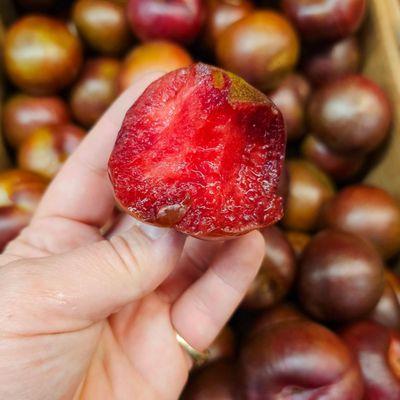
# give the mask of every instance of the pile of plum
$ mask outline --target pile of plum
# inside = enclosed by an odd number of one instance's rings
[[[400,202],[385,190],[362,183],[390,143],[393,106],[384,90],[362,73],[363,59],[361,30],[368,11],[368,0],[17,0],[16,3],[17,18],[6,30],[3,56],[7,92],[2,115],[2,132],[16,168],[0,172],[0,248],[6,246],[29,222],[44,191],[61,166],[118,95],[151,71],[168,73],[150,85],[128,111],[109,162],[109,173],[119,207],[142,221],[172,228],[199,238],[228,238],[259,228],[265,239],[265,255],[261,269],[237,312],[209,350],[208,363],[192,372],[182,399],[211,400],[400,400],[400,281],[395,269],[400,251]]]

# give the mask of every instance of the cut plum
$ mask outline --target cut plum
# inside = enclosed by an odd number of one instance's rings
[[[109,173],[117,200],[128,213],[141,221],[161,226],[172,227],[184,233],[198,237],[221,237],[238,235],[273,224],[283,216],[282,201],[278,188],[284,160],[286,137],[282,115],[273,103],[263,94],[252,87],[240,78],[224,70],[203,64],[195,64],[189,67],[173,71],[151,84],[127,112],[109,161]]]

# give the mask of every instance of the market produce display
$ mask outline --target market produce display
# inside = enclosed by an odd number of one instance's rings
[[[127,111],[109,161],[109,174],[116,201],[116,215],[125,212],[145,223],[172,228],[199,239],[227,240],[259,228],[265,240],[265,253],[261,268],[241,304],[209,350],[207,363],[191,371],[182,400],[400,400],[400,274],[396,267],[400,254],[400,202],[389,191],[364,183],[364,177],[385,154],[390,142],[395,106],[387,93],[375,81],[361,73],[365,57],[361,35],[368,13],[368,0],[19,0],[15,2],[15,18],[6,28],[3,52],[5,78],[1,120],[1,131],[13,164],[0,174],[0,246],[1,250],[27,226],[49,183],[117,96],[148,73],[160,72],[165,74],[150,85]]]

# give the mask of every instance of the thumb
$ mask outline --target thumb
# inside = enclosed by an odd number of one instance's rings
[[[133,227],[128,232],[116,235],[109,240],[105,240],[79,248],[68,253],[41,258],[17,261],[0,269],[0,305],[2,312],[0,318],[0,326],[6,329],[5,324],[15,333],[27,334],[44,333],[45,331],[62,332],[79,329],[106,318],[128,303],[139,299],[158,287],[174,268],[182,252],[185,236],[173,230],[161,229],[152,231],[159,237],[146,235],[139,227]]]

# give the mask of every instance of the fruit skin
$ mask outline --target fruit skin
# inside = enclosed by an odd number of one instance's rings
[[[282,113],[284,118],[289,142],[299,139],[304,134],[306,111],[306,105],[311,92],[310,85],[304,77],[298,74],[291,74],[285,78],[276,90],[269,94],[269,96]]]
[[[361,62],[361,49],[355,37],[349,37],[329,45],[319,46],[304,58],[303,70],[309,80],[316,86],[320,86],[338,79],[346,75],[358,73]]]
[[[282,6],[285,13],[289,17],[300,33],[302,38],[311,41],[316,41],[335,40],[346,37],[356,32],[360,26],[364,18],[366,9],[366,0],[282,0]]]
[[[312,133],[331,148],[339,152],[348,153],[352,155],[356,153],[363,154],[368,153],[375,149],[384,141],[388,134],[392,116],[390,103],[386,95],[380,87],[370,80],[360,75],[350,75],[342,78],[326,85],[314,93],[311,99],[308,111],[308,117]]]
[[[236,400],[236,380],[234,364],[232,360],[221,360],[211,364],[196,372],[191,377],[182,396],[182,400],[209,400],[213,399],[224,400]]]
[[[46,188],[47,184],[46,180],[39,176],[31,172],[14,169],[0,172],[0,251],[2,251],[9,241],[15,238],[24,227],[27,226]]]
[[[308,244],[312,237],[308,234],[303,232],[292,230],[285,232],[287,238],[293,249],[296,256],[296,258],[298,261],[301,257],[303,253],[305,248]]]
[[[189,43],[193,41],[200,31],[202,25],[204,14],[204,6],[202,0],[174,0],[170,1],[156,0],[129,0],[127,7],[127,15],[133,32],[142,40],[163,39],[184,43]]]
[[[221,33],[230,25],[248,15],[253,11],[254,6],[250,0],[206,0],[206,16],[204,26],[204,40],[208,48],[214,48],[216,41]]]
[[[387,269],[385,272],[385,285],[383,293],[379,301],[371,313],[367,318],[389,328],[396,329],[400,329],[400,302],[396,292],[398,288],[392,284],[389,275],[390,273]]]
[[[63,163],[68,157],[78,146],[85,135],[85,131],[77,126],[70,124],[64,125],[45,126],[36,129],[21,145],[18,152],[18,165],[23,169],[34,172],[48,179],[53,178],[61,167]]]
[[[189,53],[182,47],[172,42],[164,41],[155,41],[142,44],[134,48],[124,59],[117,81],[118,92],[121,92],[126,89],[145,74],[158,71],[166,73],[191,65],[193,61]]]
[[[207,350],[208,352],[208,357],[204,365],[210,364],[222,359],[230,358],[234,356],[235,348],[235,336],[232,330],[229,326],[225,326],[211,345]]]
[[[308,135],[303,141],[301,145],[301,152],[304,157],[305,158],[316,165],[333,179],[338,182],[345,182],[355,177],[362,169],[365,163],[365,157],[352,154],[341,154],[331,149],[319,139],[312,135]]]
[[[349,348],[358,359],[361,368],[363,379],[365,383],[365,396],[362,400],[398,400],[400,397],[400,338],[398,331],[384,327],[376,323],[367,321],[361,321],[350,326],[341,333],[341,336]]]
[[[334,198],[325,205],[322,214],[322,222],[323,226],[342,230],[356,234],[372,242],[385,259],[392,257],[400,251],[400,206],[397,200],[384,190],[379,188],[363,184],[357,184],[343,188]]]
[[[79,80],[73,87],[71,92],[70,101],[71,109],[75,119],[81,124],[88,128],[94,124],[111,104],[117,96],[117,90],[116,83],[120,68],[120,63],[117,59],[111,58],[96,58],[86,62]]]
[[[331,400],[362,400],[363,386],[358,365],[342,341],[332,332],[322,326],[310,321],[298,319],[270,325],[244,343],[240,353],[238,375],[244,388],[242,397],[248,400],[266,400],[293,399],[312,400],[325,398]]]
[[[23,94],[17,94],[12,96],[5,102],[3,113],[3,126],[5,135],[8,142],[11,146],[16,147],[37,128],[44,125],[63,124],[67,123],[70,118],[69,110],[67,104],[59,97],[54,96],[42,97],[36,97]]]
[[[105,55],[118,55],[128,48],[131,41],[131,36],[128,22],[125,13],[124,6],[109,0],[79,0],[74,4],[73,11],[73,21],[79,33],[87,44],[93,49]]]
[[[284,298],[290,289],[293,283],[296,271],[296,260],[293,250],[285,236],[279,228],[273,226],[262,230],[265,242],[265,255],[260,269],[255,279],[252,283],[242,303],[242,307],[248,309],[264,309],[269,308],[275,305]]]
[[[69,85],[76,77],[82,63],[82,49],[79,40],[70,32],[65,24],[57,19],[39,15],[24,16],[15,22],[6,33],[4,45],[4,61],[7,74],[13,83],[25,92],[38,95],[53,94]]]
[[[299,51],[299,43],[296,33],[289,22],[278,12],[266,11],[256,11],[236,22],[223,31],[217,40],[216,47],[217,60],[222,67],[240,76],[248,82],[261,90],[270,90],[277,87],[286,75],[292,71],[298,61]]]
[[[285,136],[283,120],[279,111],[268,98],[234,75],[217,68],[202,64],[195,64],[190,67],[171,72],[152,84],[128,111],[109,161],[109,173],[117,200],[125,210],[141,221],[162,226],[169,226],[189,235],[208,238],[234,236],[275,223],[282,215],[282,199],[277,192],[283,164],[285,148]]]
[[[315,235],[306,248],[300,262],[297,281],[299,298],[305,310],[318,320],[339,322],[355,320],[364,317],[373,310],[382,295],[384,286],[384,268],[382,260],[371,244],[359,237],[345,232],[329,230],[325,230]]]
[[[284,217],[282,222],[285,227],[292,230],[311,231],[317,228],[322,207],[335,193],[335,188],[333,183],[330,178],[313,164],[304,160],[299,159],[297,160],[289,160],[287,163],[289,171],[290,182],[289,187],[289,195],[286,204]]]

